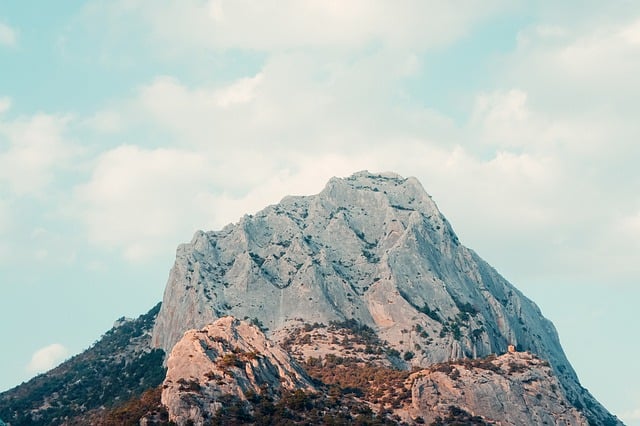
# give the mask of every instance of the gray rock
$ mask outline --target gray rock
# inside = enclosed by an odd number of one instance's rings
[[[413,352],[412,367],[425,367],[434,363],[465,357],[481,357],[506,351],[509,344],[531,352],[550,362],[569,400],[599,423],[614,418],[581,386],[560,345],[556,330],[535,305],[475,253],[460,243],[451,226],[415,178],[404,178],[392,173],[374,174],[364,171],[343,179],[332,178],[322,192],[313,196],[285,197],[279,204],[270,206],[253,216],[249,215],[219,231],[197,232],[191,242],[180,246],[167,284],[161,309],[153,333],[153,344],[169,353],[186,330],[202,327],[225,315],[256,320],[272,333],[300,320],[310,323],[352,318],[375,329],[381,339],[402,352]]]

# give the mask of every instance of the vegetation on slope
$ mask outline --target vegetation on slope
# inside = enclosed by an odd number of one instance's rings
[[[64,423],[75,417],[91,411],[115,406],[141,394],[146,390],[156,387],[164,380],[165,371],[162,365],[163,355],[161,350],[152,350],[150,346],[150,333],[160,307],[159,303],[147,313],[132,321],[124,321],[110,330],[89,349],[75,356],[49,372],[42,374],[19,386],[0,395],[0,417],[4,422],[14,425],[36,424],[55,425]]]

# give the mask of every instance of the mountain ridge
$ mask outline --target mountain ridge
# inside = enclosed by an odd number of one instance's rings
[[[355,316],[365,324],[386,327],[394,323],[392,312],[386,309],[389,286],[397,288],[401,309],[427,315],[425,319],[441,323],[448,320],[438,310],[455,310],[466,318],[475,313],[468,296],[469,291],[498,293],[483,308],[502,315],[492,304],[517,303],[517,299],[509,300],[510,295],[523,296],[474,252],[462,246],[450,225],[415,178],[402,178],[395,173],[375,174],[359,172],[346,179],[332,178],[318,196],[285,197],[281,203],[266,208],[254,216],[245,215],[237,224],[228,225],[219,232],[197,232],[190,244],[180,246],[175,264],[167,286],[165,301],[183,300],[184,307],[193,300],[192,308],[177,313],[197,313],[198,317],[182,318],[178,322],[189,324],[189,328],[198,328],[226,312],[238,317],[258,318],[262,314],[273,314],[263,324],[276,329],[288,319],[310,315],[309,321],[315,322],[314,314],[320,314],[318,305],[330,305],[325,317],[319,315],[317,320],[341,320]],[[169,337],[163,331],[164,323],[171,320],[170,310],[177,307],[164,302],[153,332],[153,343],[167,352],[181,334],[180,328],[169,324]],[[492,341],[490,349],[504,352],[509,343],[517,345],[527,337],[517,326],[498,316],[495,337],[502,337],[501,341]],[[285,298],[293,292],[296,302],[306,307],[291,313],[276,299],[274,309],[264,309],[237,296],[239,292],[247,299],[259,291]],[[384,202],[388,205],[376,212],[370,209],[376,217],[367,223],[369,213],[361,206]],[[410,257],[411,263],[406,268],[400,263],[407,259],[406,250],[427,253],[421,257]],[[551,323],[545,320],[544,325],[558,347],[556,332]],[[470,264],[475,268],[459,280],[460,270]],[[174,289],[187,290],[185,299],[171,295]],[[359,205],[350,205],[349,200],[359,197],[370,197]],[[535,316],[542,317],[538,307],[526,300]],[[211,284],[223,286],[218,293],[212,295]],[[514,315],[522,312],[522,306],[514,306],[510,313]],[[310,281],[308,290],[295,289],[293,283],[303,287]],[[462,348],[452,348],[453,356],[462,354]],[[340,234],[339,246],[329,239]],[[348,216],[348,207],[362,210]],[[383,236],[375,230],[387,227]],[[392,183],[386,189],[380,183]],[[199,289],[202,297],[194,298]],[[305,301],[301,293],[309,294]],[[391,185],[397,188],[387,191]]]
[[[184,330],[200,328],[224,315],[257,320],[272,333],[300,319],[307,323],[354,320],[375,329],[381,338],[402,353],[414,353],[404,368],[419,367],[464,357],[480,357],[506,352],[509,343],[548,360],[564,387],[569,399],[591,411],[595,419],[610,415],[581,386],[561,347],[555,327],[542,314],[539,308],[475,253],[462,245],[449,223],[417,179],[396,174],[362,171],[345,178],[332,178],[319,194],[308,196],[289,196],[253,215],[247,215],[219,231],[197,232],[191,243],[179,246],[153,333],[153,344],[168,352]],[[424,331],[415,332],[416,325]]]
[[[197,231],[190,243],[179,245],[161,304],[140,319],[118,323],[106,336],[122,336],[104,365],[124,366],[145,354],[154,354],[151,371],[162,371],[159,354],[165,354],[164,366],[169,368],[159,389],[155,372],[146,389],[125,390],[117,404],[92,410],[79,403],[62,416],[44,417],[49,407],[40,397],[41,392],[27,384],[0,395],[0,416],[6,421],[16,420],[16,407],[31,407],[26,417],[39,424],[119,424],[117,419],[136,419],[147,424],[165,424],[168,419],[182,424],[221,421],[226,416],[238,424],[252,424],[260,418],[316,422],[324,415],[336,421],[350,423],[359,418],[366,424],[401,424],[422,422],[488,424],[498,421],[520,425],[529,416],[546,421],[564,419],[570,424],[621,425],[581,384],[561,347],[556,329],[539,308],[478,255],[461,244],[452,227],[417,179],[393,174],[362,171],[345,178],[332,178],[317,195],[290,196],[217,231]],[[463,395],[487,395],[487,384],[521,414],[507,413],[504,405],[483,402]],[[58,378],[53,371],[40,378],[39,387],[49,389]],[[444,386],[450,393],[425,390]],[[277,390],[270,392],[261,387],[268,382]],[[412,370],[424,372],[423,376],[410,376]],[[504,355],[511,345],[516,354]],[[97,422],[103,413],[109,421]],[[81,368],[65,362],[67,369]],[[107,375],[99,380],[114,381]],[[124,395],[131,398],[124,406]]]

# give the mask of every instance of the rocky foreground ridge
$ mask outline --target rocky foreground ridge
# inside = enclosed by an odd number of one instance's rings
[[[223,406],[224,397],[246,400],[248,394],[259,394],[263,397],[280,397],[283,390],[315,391],[312,381],[303,370],[281,347],[270,342],[258,328],[246,322],[241,322],[231,317],[224,317],[200,330],[187,331],[184,336],[174,347],[167,361],[168,368],[162,391],[162,404],[169,408],[170,419],[181,425],[189,420],[200,422],[215,415]]]
[[[390,349],[376,339],[373,330],[350,323],[309,326],[289,337],[285,344],[292,357],[279,346],[271,344],[257,326],[225,316],[200,330],[189,331],[174,347],[168,361],[168,369],[162,392],[162,402],[168,409],[169,418],[179,424],[214,424],[225,421],[229,424],[262,422],[266,424],[283,423],[287,420],[320,424],[330,420],[359,421],[363,424],[443,424],[465,422],[459,424],[540,425],[587,425],[590,421],[568,401],[549,363],[529,353],[517,352],[477,359],[463,359],[432,365],[428,368],[411,372],[392,368],[385,358],[394,356]],[[272,404],[274,400],[283,400],[292,406]],[[263,412],[270,403],[273,409]],[[305,355],[316,352],[316,357]]]
[[[27,424],[180,424],[478,424],[523,425],[527,424],[614,425],[622,424],[582,388],[561,347],[555,329],[535,305],[478,256],[460,243],[452,228],[416,178],[404,178],[392,173],[359,172],[347,178],[333,178],[318,195],[289,197],[218,231],[197,232],[190,243],[179,246],[161,305],[135,321],[120,322],[88,351],[43,375],[0,395],[0,418],[10,425]],[[516,353],[506,353],[509,345],[516,347]],[[111,386],[109,392],[97,392],[103,386]]]

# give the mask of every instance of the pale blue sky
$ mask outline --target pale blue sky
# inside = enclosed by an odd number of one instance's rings
[[[52,2],[7,0],[0,3],[0,304],[3,350],[0,389],[6,389],[92,344],[120,315],[137,316],[160,300],[177,245],[190,239],[195,229],[216,229],[291,194],[316,194],[331,176],[344,176],[361,169],[388,170],[418,177],[452,223],[463,243],[476,251],[533,300],[556,325],[566,352],[586,388],[629,425],[640,425],[640,369],[618,360],[640,352],[636,306],[640,298],[640,175],[637,164],[640,159],[640,82],[640,5],[631,1],[594,2],[428,1],[238,0],[234,1],[98,0]]]

